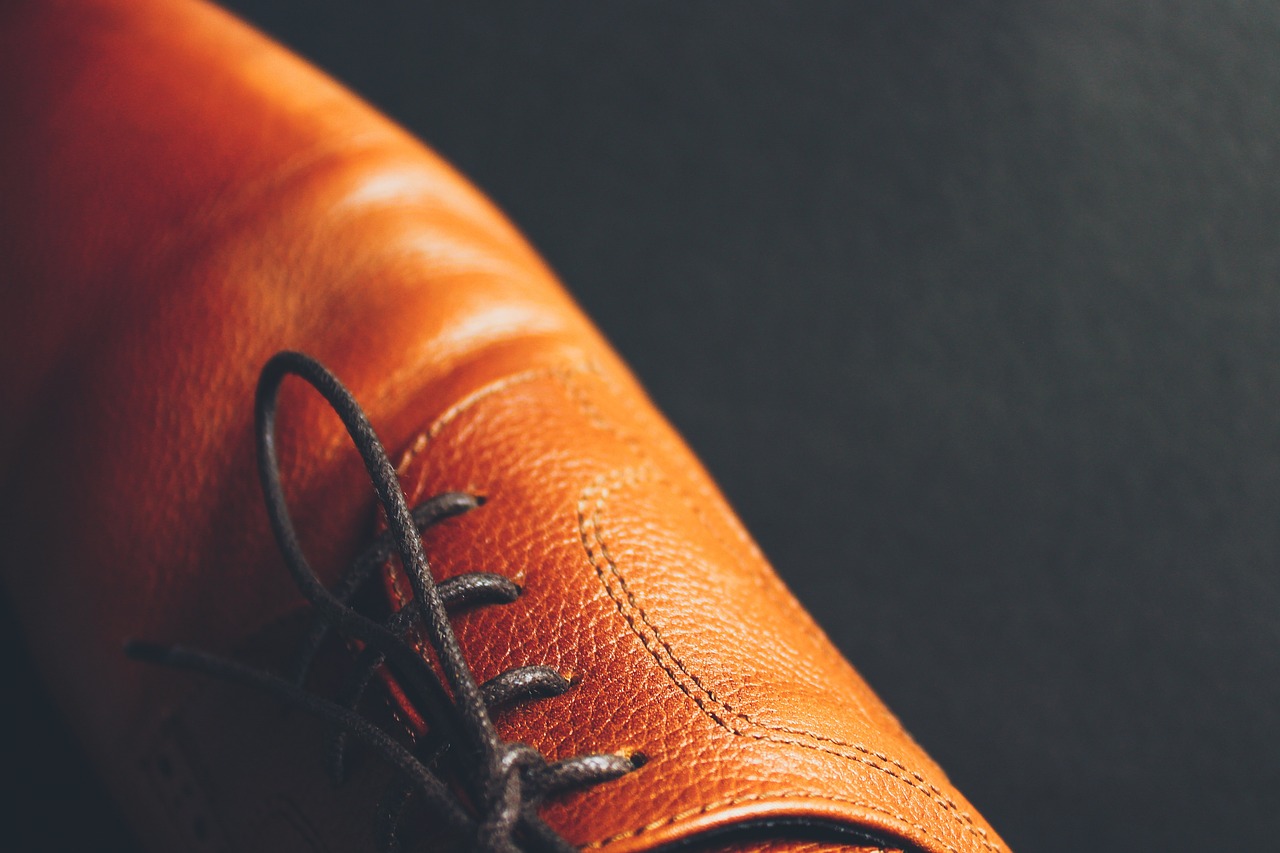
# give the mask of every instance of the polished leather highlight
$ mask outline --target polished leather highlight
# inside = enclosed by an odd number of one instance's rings
[[[480,570],[508,575],[525,589],[517,603],[459,614],[453,624],[478,680],[518,665],[549,664],[572,679],[569,693],[496,713],[502,736],[531,744],[551,759],[592,752],[641,752],[648,760],[631,775],[551,802],[542,812],[554,828],[585,849],[642,850],[743,826],[795,851],[880,842],[938,853],[997,853],[1004,846],[848,665],[776,577],[703,470],[553,276],[497,210],[428,150],[314,70],[216,8],[185,0],[21,2],[0,13],[0,96],[4,295],[0,443],[7,490],[25,497],[4,522],[5,580],[54,690],[133,823],[156,849],[371,850],[374,802],[390,771],[366,760],[349,784],[333,790],[322,773],[323,726],[241,689],[128,663],[118,650],[127,637],[165,638],[277,664],[303,613],[274,547],[256,489],[251,424],[254,377],[268,357],[283,347],[313,353],[350,386],[397,460],[411,505],[446,489],[484,494],[485,506],[427,532],[423,542],[439,577]],[[375,528],[372,493],[337,421],[304,389],[286,384],[280,434],[294,515],[317,567],[332,580]],[[395,701],[375,712],[414,733],[414,709]],[[398,607],[410,593],[393,563],[385,572],[387,599]]]

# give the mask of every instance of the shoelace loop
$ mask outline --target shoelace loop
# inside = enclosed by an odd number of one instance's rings
[[[484,499],[464,493],[441,493],[411,511],[392,464],[361,407],[337,377],[308,355],[285,351],[268,360],[258,382],[255,411],[259,474],[272,530],[293,580],[314,611],[314,624],[298,646],[287,677],[187,647],[131,642],[126,651],[136,659],[204,672],[218,678],[255,687],[332,725],[327,766],[335,785],[344,779],[348,740],[355,739],[393,765],[401,777],[383,798],[378,833],[382,851],[398,851],[400,826],[410,804],[416,801],[475,850],[508,853],[523,850],[567,851],[574,849],[542,820],[537,809],[544,799],[566,790],[602,783],[634,770],[639,764],[616,754],[583,755],[550,764],[533,746],[502,741],[490,717],[492,707],[558,695],[569,689],[569,681],[550,667],[534,665],[514,668],[478,685],[453,631],[448,612],[459,607],[511,604],[522,590],[506,577],[483,572],[470,572],[439,583],[434,580],[421,541],[422,532],[441,521],[480,508]],[[293,525],[280,476],[276,437],[276,415],[280,386],[290,374],[308,382],[336,411],[362,458],[389,528],[360,554],[332,590],[324,585],[310,566]],[[358,707],[375,675],[386,665],[428,723],[427,734],[411,748],[358,712]],[[393,557],[398,555],[413,592],[412,599],[385,619],[376,620],[351,606],[356,593]],[[318,651],[332,633],[359,649],[336,700],[313,694],[305,685]],[[414,629],[433,649],[440,673],[408,640]]]

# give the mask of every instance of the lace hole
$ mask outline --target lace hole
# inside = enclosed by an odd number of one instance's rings
[[[646,753],[638,750],[623,751],[623,755],[631,764],[633,770],[637,770],[647,764],[649,759]]]

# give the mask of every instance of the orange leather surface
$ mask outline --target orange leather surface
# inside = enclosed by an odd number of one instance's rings
[[[831,851],[840,851],[840,853],[897,853],[882,847],[852,846],[838,846],[825,844],[821,842],[768,841],[750,843],[728,847],[708,847],[709,853],[720,853],[732,850],[736,853],[782,853],[827,853]]]
[[[9,4],[0,15],[0,175],[0,256],[4,263],[0,451],[7,490],[24,498],[4,520],[6,581],[49,681],[126,810],[157,849],[367,849],[377,768],[365,767],[349,793],[328,791],[317,760],[323,730],[242,692],[125,661],[120,642],[139,636],[270,657],[271,639],[300,609],[267,528],[254,473],[251,400],[257,369],[279,348],[304,350],[325,363],[355,392],[387,446],[401,449],[400,470],[411,504],[444,490],[472,490],[489,498],[484,507],[427,532],[426,548],[440,576],[483,570],[513,576],[526,592],[515,604],[465,612],[454,625],[479,680],[516,665],[549,664],[572,677],[572,691],[498,714],[500,731],[553,757],[639,749],[649,761],[632,775],[549,803],[543,815],[570,840],[589,849],[640,850],[744,822],[811,820],[936,853],[1003,850],[1002,843],[868,689],[776,578],[702,469],[540,260],[497,210],[433,154],[314,70],[215,8],[184,0],[82,0]],[[316,567],[333,579],[372,531],[372,493],[338,423],[315,397],[289,385],[282,405],[281,442],[294,514]],[[392,569],[385,580],[392,602],[409,592]]]

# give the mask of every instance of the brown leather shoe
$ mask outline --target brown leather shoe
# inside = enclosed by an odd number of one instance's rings
[[[0,12],[2,256],[12,282],[3,295],[2,443],[8,493],[24,497],[5,519],[6,581],[49,682],[138,831],[155,850],[369,850],[398,841],[407,849],[650,849],[683,841],[723,850],[913,849],[938,853],[998,853],[1004,845],[912,741],[772,573],[703,470],[534,253],[498,212],[433,154],[314,70],[220,11],[190,0],[32,1]],[[120,649],[129,638],[182,645],[133,645],[134,656],[204,671],[198,675],[127,659]]]

